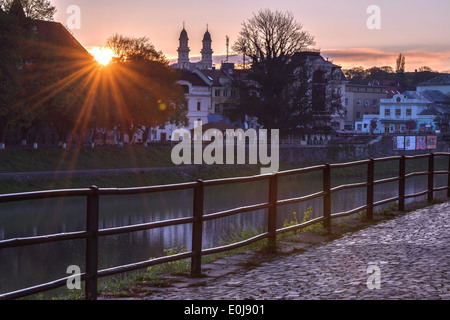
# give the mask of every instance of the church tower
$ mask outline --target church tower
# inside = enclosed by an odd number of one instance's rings
[[[184,22],[183,24],[183,29],[180,34],[179,42],[178,55],[178,68],[183,69],[189,69],[189,55],[190,49],[188,45],[188,41],[189,41],[188,35],[185,29]]]
[[[202,66],[202,68],[207,69],[211,69],[213,64],[213,58],[212,60],[213,52],[211,44],[212,46],[212,40],[207,26],[207,30],[204,35],[203,41],[203,47],[201,51],[202,58],[201,62]]]

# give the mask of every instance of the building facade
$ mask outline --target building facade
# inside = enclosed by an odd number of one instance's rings
[[[319,51],[309,51],[307,52],[297,52],[294,56],[306,70],[306,74],[310,85],[310,99],[314,116],[315,127],[329,128],[335,130],[343,130],[345,122],[344,112],[329,112],[334,108],[330,105],[338,103],[343,107],[344,105],[344,99],[345,87],[348,82],[342,71],[341,67],[324,58]],[[318,129],[319,132],[324,130]]]
[[[181,127],[169,123],[165,125],[153,129],[150,138],[150,142],[166,142],[171,140],[173,131],[177,129],[183,128],[187,130],[190,130],[194,128],[195,121],[201,121],[203,125],[208,123],[208,114],[211,107],[211,88],[209,84],[205,82],[197,72],[184,69],[186,70],[181,70],[181,77],[178,83],[183,88],[185,96],[188,102],[188,112],[187,116],[189,120],[189,124],[188,127]]]
[[[345,100],[344,104],[346,111],[344,116],[345,118],[345,122],[344,129],[349,130],[353,130],[357,129],[355,126],[355,122],[362,121],[364,115],[375,114],[379,114],[380,110],[380,100],[389,98],[389,94],[385,86],[371,85],[347,84],[345,87]]]

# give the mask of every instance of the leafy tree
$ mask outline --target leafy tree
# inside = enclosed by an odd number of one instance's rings
[[[157,61],[164,63],[166,62],[164,55],[161,51],[157,51],[154,46],[150,42],[147,37],[143,37],[137,38],[127,37],[119,34],[115,34],[108,39],[106,43],[106,46],[113,50],[114,54],[113,60],[117,62],[134,61],[138,60]]]
[[[438,71],[434,71],[428,66],[421,66],[420,68],[419,66],[418,72],[436,72]]]
[[[401,74],[405,73],[405,62],[406,64],[405,56],[401,53],[400,53],[396,61],[396,69],[395,69],[397,74]]]
[[[0,59],[0,143],[5,143],[5,131],[14,125],[13,112],[13,106],[16,96],[20,90],[20,73],[18,67],[21,62],[20,52],[23,43],[20,39],[19,35],[24,31],[22,27],[15,18],[4,13],[0,9],[0,46],[1,50]]]
[[[358,83],[360,84],[366,81],[366,79],[368,72],[364,67],[360,66],[356,67],[355,67],[348,69],[344,69],[343,71],[345,75],[348,80],[352,81],[352,83]]]
[[[416,130],[417,126],[417,122],[415,120],[411,119],[412,120],[407,121],[405,125],[405,126],[408,131],[412,131]]]
[[[170,122],[178,125],[187,126],[187,103],[182,89],[177,83],[179,76],[178,71],[170,67],[163,54],[157,51],[147,38],[130,38],[119,35],[115,35],[107,40],[107,46],[111,48],[115,53],[116,58],[108,67],[103,70],[98,101],[102,105],[101,110],[106,109],[104,123],[108,123],[110,127],[117,125],[132,138],[137,130],[142,130],[144,134],[144,142],[148,141],[150,131],[152,127],[160,126]]]
[[[49,0],[0,0],[0,8],[7,13],[9,12],[11,8],[17,9],[19,4],[22,6],[24,12],[26,17],[33,19],[52,21],[54,20],[54,16],[56,12],[56,7],[52,5]]]

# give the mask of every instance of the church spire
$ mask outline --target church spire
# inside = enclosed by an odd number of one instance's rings
[[[213,53],[212,46],[212,40],[211,35],[209,32],[209,27],[207,24],[207,29],[204,35],[203,40],[203,47],[201,51],[202,59],[201,63],[203,68],[207,69],[211,69],[212,67],[213,61],[212,57]]]
[[[189,40],[187,32],[185,29],[185,24],[183,21],[183,28],[180,34],[179,40],[178,55],[178,67],[181,69],[188,69],[189,67],[189,55],[190,49],[188,45]]]

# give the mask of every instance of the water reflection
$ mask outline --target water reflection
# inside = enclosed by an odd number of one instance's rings
[[[85,248],[85,240],[81,240],[0,250],[0,292],[7,292],[67,276],[66,271],[69,265],[79,265],[84,272]],[[0,204],[0,240],[6,239],[85,230],[86,224],[86,198],[65,198],[67,199],[38,200],[16,203]],[[192,216],[193,208],[193,189],[143,195],[113,196],[102,196],[100,200],[99,228],[110,228]],[[190,251],[192,243],[192,225],[179,225],[176,226],[105,237],[99,240],[99,265],[101,269],[141,261],[162,255],[165,249],[184,247]],[[203,248],[210,248],[230,243],[242,235],[266,231],[268,209],[245,213],[203,223]],[[266,202],[268,198],[268,181],[255,182],[209,187],[205,188],[205,214],[217,212],[233,208]],[[285,199],[322,191],[322,179],[320,173],[313,173],[294,176],[280,177],[278,199]],[[366,188],[359,188],[340,191],[332,195],[332,207],[333,213],[346,211],[365,204],[366,198]],[[300,222],[303,218],[303,214],[309,207],[313,208],[312,218],[322,216],[322,199],[318,198],[304,203],[279,206],[277,226],[282,227],[286,220],[291,221],[295,211]],[[375,186],[375,201],[398,196],[398,182]],[[414,177],[407,180],[407,195],[425,190],[427,185],[427,177]],[[436,176],[436,186],[446,185],[446,176]],[[338,184],[350,182],[341,180]],[[356,177],[353,182],[359,182]]]

